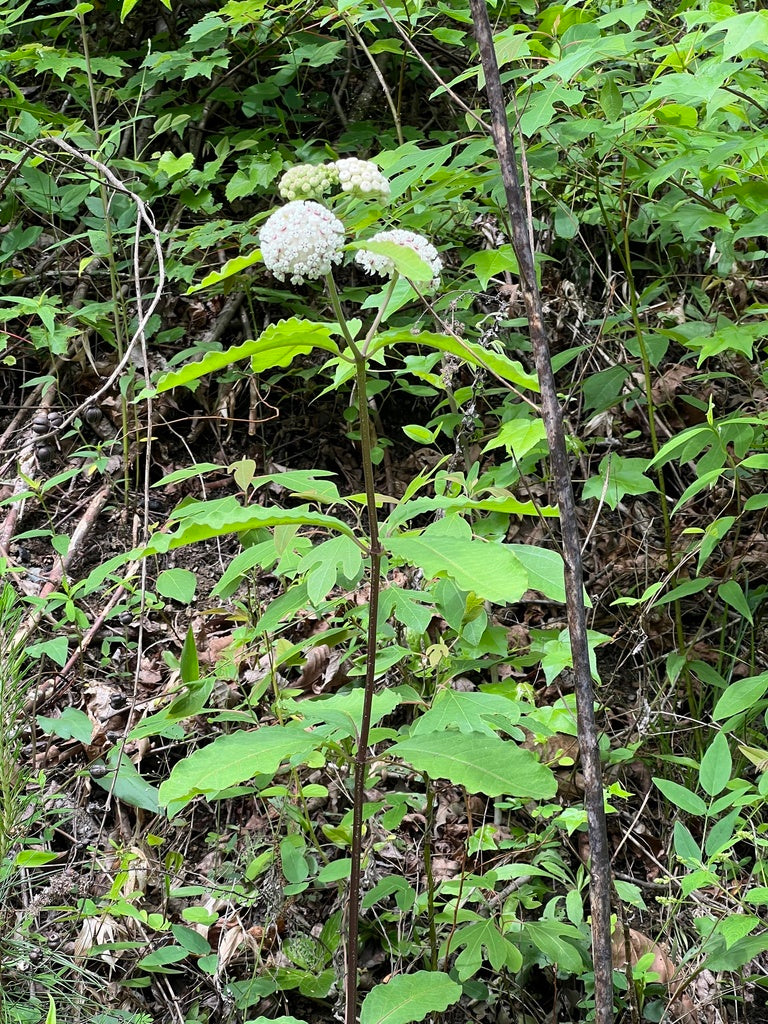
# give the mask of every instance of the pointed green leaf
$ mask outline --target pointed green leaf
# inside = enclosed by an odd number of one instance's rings
[[[528,575],[523,565],[508,545],[471,538],[471,531],[465,521],[455,516],[432,524],[419,533],[389,538],[385,543],[391,554],[421,569],[427,577],[446,577],[455,581],[461,589],[473,592],[482,598],[499,604],[516,602],[528,588]]]
[[[727,738],[723,732],[718,732],[702,757],[699,775],[699,780],[702,787],[710,796],[715,796],[723,790],[730,779],[732,764],[732,760]]]
[[[450,1006],[458,1001],[462,993],[462,987],[441,972],[421,971],[411,974],[395,976],[389,983],[376,985],[363,1001],[360,1014],[360,1024],[412,1024],[423,1020],[428,1014],[442,1013]]]
[[[702,816],[706,814],[707,810],[706,804],[701,797],[685,787],[671,780],[654,777],[653,781],[662,794],[675,806],[693,815]]]
[[[768,686],[768,671],[758,675],[740,680],[730,684],[717,702],[713,714],[714,720],[721,720],[740,713],[750,708],[762,699]]]
[[[219,737],[206,746],[198,749],[175,765],[170,776],[160,787],[160,801],[173,815],[198,794],[210,796],[258,775],[272,776],[285,760],[305,760],[317,746],[317,740],[299,726],[291,724],[286,726],[265,726],[253,731],[243,731]]]
[[[555,779],[550,769],[539,762],[531,752],[496,736],[487,736],[476,733],[458,735],[457,733],[422,734],[393,745],[388,752],[407,761],[418,771],[422,771],[434,778],[445,778],[473,793],[483,793],[489,796],[509,795],[549,800],[557,790]]]
[[[182,682],[189,684],[200,679],[199,663],[193,630],[190,625],[187,630],[180,658],[180,674]]]

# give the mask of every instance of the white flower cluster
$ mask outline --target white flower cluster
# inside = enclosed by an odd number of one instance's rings
[[[356,158],[345,158],[336,161],[334,165],[342,191],[362,196],[388,198],[390,194],[390,186],[388,181],[374,163]]]
[[[306,279],[316,279],[330,272],[332,264],[341,262],[344,242],[344,228],[342,222],[323,206],[318,203],[306,200],[295,200],[287,203],[268,218],[260,232],[261,253],[265,266],[282,282],[288,274],[292,283],[301,284]]]
[[[339,176],[334,164],[299,164],[286,171],[282,176],[278,185],[278,189],[281,197],[287,200],[293,200],[322,197],[330,188],[339,181]]]
[[[438,287],[442,267],[442,262],[435,247],[423,236],[414,232],[402,229],[393,229],[375,234],[369,241],[382,241],[391,242],[411,249],[430,266],[433,276],[429,287],[434,288]],[[392,277],[396,269],[394,263],[390,258],[365,249],[357,250],[355,257],[356,262],[360,264],[366,272],[372,274],[376,273],[386,276]]]

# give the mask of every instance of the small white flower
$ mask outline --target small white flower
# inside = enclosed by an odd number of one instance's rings
[[[260,232],[261,253],[265,266],[282,282],[288,274],[292,283],[301,284],[306,279],[316,279],[330,272],[332,264],[341,262],[344,242],[344,225],[328,209],[318,203],[306,200],[298,200],[287,203],[268,218]]]
[[[436,288],[439,284],[442,262],[435,247],[423,236],[414,232],[402,229],[395,229],[376,233],[369,241],[382,241],[391,242],[411,249],[430,266],[433,276],[430,284],[430,288]],[[368,273],[392,277],[396,269],[394,263],[390,258],[365,249],[357,250],[355,260]]]
[[[281,197],[287,200],[309,199],[322,197],[339,180],[338,173],[334,164],[300,164],[287,170],[282,176],[278,185],[278,189]]]
[[[356,158],[345,158],[336,161],[334,166],[338,174],[339,183],[343,192],[356,194],[362,196],[388,198],[390,194],[390,186],[388,181],[374,163]]]

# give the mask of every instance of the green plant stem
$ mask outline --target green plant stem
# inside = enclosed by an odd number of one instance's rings
[[[363,468],[369,535],[369,610],[363,707],[354,765],[352,838],[350,851],[351,863],[347,918],[345,1008],[344,1024],[355,1024],[357,1019],[358,963],[358,946],[362,857],[363,815],[370,729],[375,680],[377,629],[382,551],[380,545],[372,458],[371,429],[367,403],[367,366],[365,356],[355,343],[348,329],[334,280],[329,273],[326,281],[335,313],[354,360],[360,432],[361,459]],[[387,298],[374,325],[380,322]],[[373,335],[369,330],[365,345],[370,343]]]
[[[542,418],[545,426],[560,513],[567,615],[576,691],[578,732],[585,785],[585,800],[590,848],[590,895],[596,1024],[611,1024],[613,1017],[613,988],[611,934],[611,855],[608,847],[598,733],[596,721],[584,601],[580,537],[561,410],[554,377],[537,278],[529,219],[521,190],[486,0],[470,0],[470,8],[484,73],[491,116],[492,133],[498,157],[512,231],[512,240],[519,267],[520,282],[528,319],[529,332],[540,388]]]

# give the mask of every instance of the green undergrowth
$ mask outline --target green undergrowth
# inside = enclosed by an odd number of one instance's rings
[[[8,441],[3,512],[36,509],[3,559],[0,773],[3,1015],[10,1021],[51,1021],[109,991],[88,1021],[158,1021],[177,998],[181,1020],[328,1020],[344,1006],[351,875],[360,871],[360,1022],[393,1024],[505,1005],[521,1021],[541,1019],[564,990],[574,1021],[592,1012],[587,859],[558,532],[544,431],[493,143],[479,123],[486,107],[465,3],[162,3],[109,1],[56,11],[31,3],[0,3],[2,378],[6,405],[16,407],[38,386],[62,415],[80,409],[54,440]],[[616,972],[617,1018],[654,1021],[701,977],[761,1007],[760,957],[765,951],[768,666],[764,658],[766,468],[766,144],[768,11],[724,4],[518,4],[491,3],[500,67],[520,145],[585,538],[586,590],[616,882],[617,927],[668,938],[674,981],[655,970],[653,949]],[[331,274],[292,284],[272,275],[259,241],[287,170],[369,159],[390,184],[388,194],[309,194],[343,223],[344,249]],[[137,523],[40,598],[20,545],[49,567],[72,543],[68,495],[112,486],[115,515]],[[100,650],[84,655],[70,700],[36,714],[32,698],[71,655],[119,586]],[[91,674],[119,679],[131,711],[114,730],[91,712]],[[79,785],[95,796],[100,826],[78,847],[65,809]],[[393,228],[426,237],[442,260],[439,286],[412,247],[366,240]],[[163,626],[163,699],[136,699],[157,623]],[[217,444],[176,455],[194,417],[218,422]],[[233,641],[220,659],[206,656],[206,623],[227,620]],[[44,744],[78,751],[49,777],[18,763],[41,764]],[[390,279],[364,273],[360,249],[392,262]],[[12,640],[32,613],[40,620],[22,658]],[[124,358],[107,400],[87,401]],[[241,306],[222,333],[211,329],[234,298]]]

